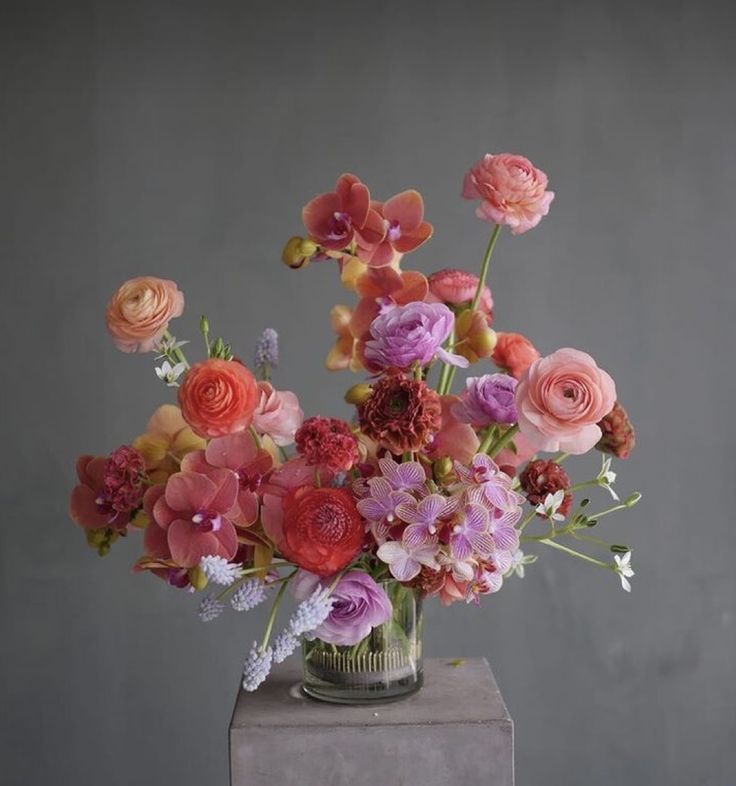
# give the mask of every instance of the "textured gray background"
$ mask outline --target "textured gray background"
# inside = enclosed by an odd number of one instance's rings
[[[141,431],[149,413],[167,394],[154,379],[150,357],[118,354],[104,333],[101,314],[110,291],[130,275],[152,273],[177,279],[189,302],[176,334],[194,339],[200,311],[246,355],[263,326],[280,329],[284,357],[277,383],[298,391],[307,412],[347,412],[337,403],[350,378],[320,370],[331,337],[326,309],[347,297],[329,267],[291,273],[277,261],[285,237],[299,230],[301,204],[347,169],[358,172],[379,196],[412,186],[421,189],[437,236],[408,262],[423,269],[478,265],[487,231],[457,194],[465,168],[484,151],[522,151],[545,169],[558,196],[541,227],[519,239],[503,234],[492,269],[498,327],[526,331],[545,352],[569,344],[588,349],[614,376],[638,429],[640,448],[620,469],[621,489],[643,488],[647,497],[635,511],[606,524],[612,540],[633,543],[636,574],[632,596],[622,593],[614,576],[552,553],[479,609],[430,607],[426,643],[432,655],[485,654],[490,660],[517,724],[519,784],[682,785],[736,783],[733,471],[734,197],[736,187],[734,14],[726,2],[415,3],[129,2],[40,3],[30,0],[2,11],[2,196],[3,449],[1,542],[0,753],[3,784],[226,784],[226,731],[242,655],[260,627],[261,617],[223,619],[205,628],[197,620],[191,598],[149,578],[129,575],[137,544],[123,543],[104,561],[89,552],[65,513],[76,453],[109,451]]]

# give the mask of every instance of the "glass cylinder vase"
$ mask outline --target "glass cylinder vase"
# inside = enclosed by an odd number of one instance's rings
[[[374,627],[364,639],[352,646],[338,646],[316,638],[302,641],[303,665],[303,691],[311,697],[328,702],[350,704],[377,703],[396,700],[418,691],[421,687],[423,678],[422,657],[422,600],[417,592],[392,580],[380,582],[393,605],[392,617],[384,624]]]

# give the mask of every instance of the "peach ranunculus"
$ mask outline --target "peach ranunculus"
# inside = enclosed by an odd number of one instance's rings
[[[428,279],[429,289],[428,302],[442,302],[448,305],[457,306],[471,303],[475,295],[479,281],[478,276],[469,272],[452,268],[446,268],[431,274]],[[493,300],[491,291],[488,286],[483,286],[477,308],[486,314],[489,326],[493,320],[492,312],[493,306]]]
[[[206,440],[195,434],[183,417],[180,408],[172,404],[164,404],[156,409],[147,424],[145,433],[137,437],[131,445],[143,455],[149,479],[155,483],[163,483],[171,475],[179,471],[180,463],[184,456],[193,451],[202,450],[206,447]]]
[[[535,227],[548,212],[555,193],[547,190],[548,178],[544,172],[536,167],[527,158],[517,155],[505,153],[495,155],[487,154],[466,173],[461,194],[465,199],[481,201],[475,212],[478,217],[493,224],[508,225],[514,235],[521,234]]]
[[[277,391],[270,383],[262,381],[257,383],[259,395],[258,403],[253,416],[253,426],[259,434],[269,436],[277,446],[283,447],[293,443],[296,430],[301,426],[304,418],[303,412],[296,394],[290,391]]]
[[[188,371],[178,392],[178,400],[184,418],[199,436],[212,438],[243,431],[251,425],[259,397],[257,383],[251,372],[240,362],[212,358],[192,366]]]
[[[615,384],[611,377],[599,367],[590,355],[572,348],[563,348],[546,357],[536,360],[522,377],[516,389],[516,401],[518,413],[518,423],[521,433],[541,450],[581,454],[589,450],[600,440],[602,433],[597,423],[612,410],[616,400]]]
[[[493,362],[502,370],[519,380],[532,363],[539,358],[540,354],[528,338],[521,334],[507,332],[497,334],[497,342],[492,355]]]
[[[114,293],[107,306],[106,313],[107,328],[118,348],[125,352],[148,352],[154,350],[166,331],[170,320],[181,315],[184,308],[184,294],[179,291],[175,282],[150,276],[129,279]]]

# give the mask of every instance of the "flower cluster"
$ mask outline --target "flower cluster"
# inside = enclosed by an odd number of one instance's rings
[[[489,153],[469,169],[463,182],[462,197],[477,202],[477,216],[494,227],[479,273],[447,267],[428,276],[402,267],[405,255],[418,249],[433,235],[420,193],[409,189],[384,201],[374,199],[356,175],[341,174],[333,190],[311,198],[301,213],[306,235],[291,237],[281,257],[292,270],[319,262],[335,265],[344,286],[356,296],[353,305],[336,304],[329,315],[337,338],[327,357],[327,368],[367,372],[367,378],[350,387],[344,399],[355,409],[346,420],[320,415],[305,418],[297,394],[274,385],[280,354],[276,330],[267,327],[256,341],[251,371],[222,337],[211,337],[208,318],[198,320],[205,357],[191,364],[168,325],[183,314],[184,296],[174,282],[153,277],[130,279],[110,298],[106,327],[119,350],[157,353],[156,377],[176,392],[177,402],[158,407],[141,436],[107,456],[82,456],[77,463],[78,482],[71,494],[70,513],[100,556],[132,529],[143,529],[142,554],[135,566],[175,587],[203,593],[198,614],[205,623],[218,619],[228,607],[241,613],[272,600],[264,637],[251,648],[243,668],[243,688],[254,691],[273,667],[295,652],[302,639],[319,639],[339,654],[356,651],[375,630],[396,626],[393,590],[439,598],[441,603],[472,602],[500,590],[508,577],[521,577],[538,556],[521,548],[553,549],[615,573],[628,592],[633,574],[630,549],[617,543],[599,560],[579,548],[607,548],[603,540],[583,534],[603,517],[636,504],[641,495],[617,498],[612,458],[628,458],[635,444],[634,427],[618,400],[615,382],[587,352],[563,347],[544,356],[524,334],[495,331],[496,308],[488,280],[491,256],[503,227],[518,236],[539,225],[554,198],[546,175],[523,156]],[[569,454],[583,455],[595,447],[604,453],[602,467],[591,479],[573,483],[563,464]],[[615,504],[591,514],[591,498],[577,493],[584,488],[611,493]],[[279,630],[275,623],[288,587],[299,605]],[[479,365],[454,394],[457,370]]]

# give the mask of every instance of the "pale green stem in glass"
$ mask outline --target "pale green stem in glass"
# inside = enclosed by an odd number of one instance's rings
[[[275,621],[279,606],[292,577],[296,571],[295,571],[281,585],[275,598],[268,618],[265,632],[261,645],[261,650],[264,651],[268,645]]]
[[[594,558],[569,548],[555,541],[549,540],[540,540],[538,542],[593,564],[606,569],[615,571],[616,567],[614,564],[605,562]]]
[[[514,436],[519,432],[519,425],[514,425],[507,430],[490,448],[487,452],[490,458],[494,458],[501,450],[513,440]]]
[[[481,268],[478,285],[471,306],[471,310],[475,310],[479,303],[488,272],[490,260],[498,237],[502,226],[498,224],[494,226],[484,257]]]

